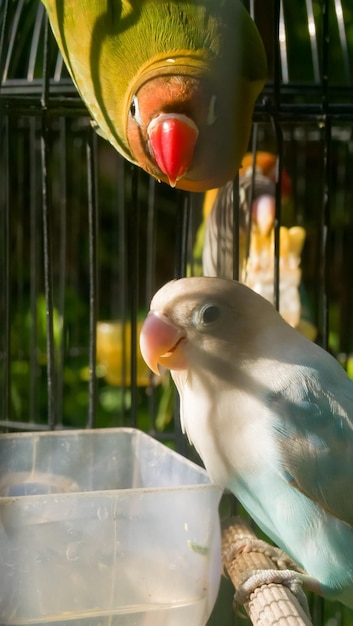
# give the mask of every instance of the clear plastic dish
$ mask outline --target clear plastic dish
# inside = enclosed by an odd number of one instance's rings
[[[94,626],[184,626],[188,623],[197,626],[205,625],[217,596],[220,574],[220,530],[218,512],[221,489],[211,483],[204,470],[137,429],[123,428],[0,435],[0,621],[0,625],[41,624],[60,624]]]

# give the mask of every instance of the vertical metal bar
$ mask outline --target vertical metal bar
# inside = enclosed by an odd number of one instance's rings
[[[3,6],[1,26],[0,35],[0,94],[1,90],[2,83],[5,79],[6,74],[5,73],[6,61],[5,52],[5,35],[8,31],[9,2],[9,0],[5,0]]]
[[[67,228],[67,153],[66,140],[67,126],[65,117],[61,117],[59,123],[59,157],[60,203],[60,227],[59,274],[58,307],[61,322],[60,333],[60,344],[58,347],[57,372],[57,413],[58,425],[62,425],[63,419],[63,375],[65,351],[65,297],[66,275]]]
[[[280,304],[280,242],[281,212],[281,199],[282,195],[281,190],[283,163],[283,136],[281,127],[276,116],[272,120],[276,137],[277,149],[277,154],[275,178],[275,205],[274,228],[274,296],[273,303],[277,310],[279,310]]]
[[[1,169],[0,207],[2,252],[1,261],[1,277],[3,298],[1,298],[0,307],[2,324],[3,344],[0,348],[1,358],[0,368],[2,383],[1,391],[2,399],[2,408],[0,419],[7,421],[11,419],[10,396],[11,372],[10,367],[11,363],[10,352],[11,348],[10,333],[10,217],[9,176],[9,164],[10,160],[9,151],[9,121],[8,117],[2,114],[2,109],[0,105],[0,124],[2,128],[0,150],[2,166]]]
[[[4,39],[2,42],[1,56],[0,58],[4,58],[4,67],[1,79],[5,82],[8,76],[10,61],[13,55],[13,51],[16,45],[17,39],[17,34],[19,22],[25,0],[19,0],[17,4],[16,11],[14,17],[12,21],[10,32],[10,37],[7,46],[5,55],[4,50]],[[3,32],[6,33],[8,26],[9,2],[7,2],[5,8],[5,15],[3,25]]]
[[[93,428],[95,424],[97,400],[96,357],[96,329],[97,325],[98,291],[97,258],[98,222],[97,174],[96,169],[96,143],[97,139],[94,130],[90,127],[88,133],[86,146],[87,166],[88,215],[89,257],[89,374],[88,393],[89,391],[88,405],[87,428]]]
[[[281,41],[281,27],[284,25],[281,23],[282,13],[281,5],[283,0],[274,0],[274,5],[275,9],[274,16],[275,20],[274,29],[274,44],[273,48],[274,62],[274,82],[273,86],[274,92],[274,104],[276,112],[280,108],[281,94],[281,44],[284,44]]]
[[[227,259],[228,248],[227,247],[228,239],[230,239],[229,253],[231,257],[231,264],[233,259],[233,226],[232,222],[233,214],[233,184],[232,184],[229,196],[229,198],[225,188],[221,189],[218,193],[211,209],[210,218],[215,230],[214,244],[216,244],[216,269],[217,275],[224,275]]]
[[[350,58],[349,50],[346,33],[342,2],[341,0],[334,0],[334,4],[335,8],[337,23],[343,58],[343,62],[345,71],[345,75],[347,83],[351,85],[352,83],[352,76]]]
[[[190,207],[189,194],[176,189],[177,199],[176,250],[175,273],[175,278],[180,278],[186,276],[187,266],[187,248],[188,232],[190,220]],[[187,457],[187,440],[181,429],[180,416],[180,403],[179,396],[176,392],[174,395],[174,431],[176,448],[179,453]]]
[[[255,185],[256,171],[256,158],[258,139],[258,124],[254,122],[253,126],[252,137],[252,145],[251,149],[252,153],[252,161],[251,184],[246,198],[247,202],[246,231],[245,236],[246,236],[245,243],[245,269],[246,273],[244,277],[245,282],[247,278],[247,263],[249,258],[250,252],[251,241],[252,221],[253,216],[252,213],[252,207],[254,196]]]
[[[44,273],[46,304],[47,355],[47,380],[48,402],[48,424],[49,428],[54,429],[56,422],[55,374],[55,353],[53,323],[53,289],[52,266],[52,238],[51,217],[49,195],[48,160],[48,135],[47,106],[49,91],[49,26],[47,17],[45,21],[44,40],[43,75],[43,85],[41,97],[41,141],[42,195],[43,237]]]
[[[33,81],[34,77],[38,54],[38,50],[42,28],[43,21],[46,17],[44,6],[40,3],[38,7],[37,13],[35,21],[33,33],[31,41],[31,46],[28,57],[27,81]]]
[[[119,281],[120,299],[119,316],[121,320],[123,328],[121,338],[122,343],[121,350],[122,357],[121,362],[121,380],[122,382],[121,389],[120,418],[123,423],[126,410],[126,388],[127,366],[126,360],[127,350],[125,332],[125,327],[127,315],[127,246],[126,242],[127,238],[126,208],[125,195],[125,178],[126,167],[123,158],[119,157],[118,164],[118,172],[117,176],[118,182],[118,195],[117,199],[118,207],[118,234],[119,256]]]
[[[353,342],[353,287],[351,277],[351,270],[353,263],[353,248],[352,244],[353,222],[353,217],[351,214],[351,207],[353,203],[353,186],[351,178],[351,160],[353,153],[353,137],[343,143],[341,147],[340,167],[339,165],[340,177],[339,186],[342,190],[339,199],[337,199],[337,206],[343,206],[342,221],[347,227],[343,229],[342,236],[342,257],[341,261],[342,273],[342,283],[346,287],[342,291],[340,313],[341,320],[340,329],[340,351],[346,352],[346,366],[349,357],[352,358]]]
[[[9,265],[10,243],[10,217],[9,178],[9,118],[5,114],[1,99],[1,93],[2,81],[5,81],[5,69],[6,65],[5,54],[5,37],[8,31],[9,5],[9,0],[5,0],[3,7],[0,35],[0,127],[1,131],[0,138],[0,154],[1,158],[0,177],[0,213],[1,227],[0,240],[1,244],[0,267],[1,284],[0,299],[0,308],[3,338],[0,342],[0,375],[2,406],[0,412],[0,419],[10,420],[10,336],[10,269]]]
[[[188,237],[191,212],[190,194],[187,192],[182,192],[177,189],[178,198],[177,202],[178,206],[177,221],[177,237],[176,254],[175,273],[175,277],[178,278],[186,276],[187,271],[188,251]]]
[[[323,115],[323,140],[324,144],[323,157],[323,177],[324,177],[320,231],[321,235],[320,246],[320,278],[319,301],[319,324],[321,344],[326,350],[328,346],[329,322],[329,244],[330,218],[330,200],[331,144],[331,121],[327,114],[328,100],[329,42],[329,0],[322,0],[322,40],[321,44],[322,52],[322,83],[321,87],[322,99],[321,103]]]
[[[328,82],[329,60],[329,4],[330,0],[322,0],[322,34],[321,43],[322,65],[321,94],[321,104],[323,113],[326,114],[327,110]]]
[[[308,29],[311,48],[312,56],[313,68],[314,78],[314,82],[318,84],[320,81],[319,58],[317,42],[316,33],[316,26],[315,21],[313,4],[312,0],[306,0],[306,4],[308,20]]]
[[[195,207],[195,193],[189,192],[189,220],[187,225],[186,242],[187,249],[186,252],[187,256],[186,271],[186,275],[189,276],[193,275],[193,258],[194,236],[194,229]]]
[[[146,261],[146,296],[149,304],[155,290],[154,279],[156,260],[156,215],[155,198],[156,180],[151,176],[149,180],[148,203],[147,228]]]
[[[275,200],[274,237],[274,305],[279,311],[280,277],[280,236],[281,214],[281,185],[282,171],[283,149],[283,137],[280,125],[278,120],[279,118],[278,114],[281,106],[281,88],[280,73],[281,69],[280,62],[280,45],[281,9],[282,0],[275,0],[275,26],[274,57],[274,110],[271,121],[275,132],[277,144],[277,155],[275,189]]]
[[[151,176],[149,180],[148,199],[147,230],[146,237],[146,304],[148,308],[155,290],[156,247],[156,231],[157,227],[156,216],[156,180]],[[149,384],[148,405],[151,428],[151,433],[155,428],[155,422],[157,407],[155,387],[153,382],[155,378],[154,374],[150,371],[149,378]]]
[[[305,198],[306,194],[305,189],[305,181],[307,166],[307,157],[305,148],[306,146],[308,131],[302,128],[293,142],[296,147],[296,151],[295,170],[292,177],[293,186],[292,193],[293,201],[295,208],[295,216],[298,224],[303,225],[305,220]]]
[[[9,164],[10,160],[9,149],[9,118],[5,114],[1,99],[2,81],[5,81],[5,38],[8,31],[9,0],[4,2],[0,35],[0,127],[1,131],[0,142],[1,167],[0,172],[0,209],[1,231],[0,237],[2,254],[0,258],[0,272],[2,288],[0,294],[0,310],[1,314],[3,339],[0,343],[0,374],[2,405],[0,411],[0,419],[10,421],[10,387],[11,383],[10,356],[11,345],[10,340],[10,269],[9,265],[10,243],[10,218]]]
[[[188,245],[190,229],[191,219],[191,195],[188,191],[184,195],[182,215],[181,245],[181,263],[182,277],[186,276],[187,272],[188,254]]]
[[[29,381],[29,421],[32,423],[38,421],[38,396],[37,392],[38,368],[37,339],[38,341],[37,320],[38,277],[38,251],[39,247],[38,234],[38,217],[37,174],[36,124],[36,118],[31,116],[30,121],[29,135],[30,141],[30,150],[29,154],[30,158],[30,310],[31,328],[29,344],[29,360],[30,364]]]
[[[10,274],[15,277],[16,294],[14,300],[16,303],[16,310],[20,315],[24,315],[25,309],[24,286],[24,265],[23,260],[24,250],[23,246],[24,240],[24,224],[23,215],[27,208],[25,201],[25,169],[27,169],[25,163],[25,136],[27,132],[27,127],[22,118],[17,118],[18,122],[17,128],[16,155],[16,196],[18,208],[21,213],[16,221],[12,225],[14,241],[11,257],[11,265],[13,269]],[[26,348],[21,352],[26,352],[27,344],[25,333],[23,331],[20,337],[20,345]],[[13,155],[13,146],[10,141],[10,149]]]
[[[331,192],[331,144],[332,140],[331,135],[331,119],[327,117],[323,131],[323,141],[324,145],[323,154],[323,187],[322,206],[320,230],[320,277],[319,300],[319,318],[320,340],[321,346],[328,350],[329,324],[329,276],[330,234]]]
[[[233,223],[232,244],[233,260],[232,258],[233,268],[233,280],[239,280],[240,247],[239,243],[240,227],[240,207],[239,184],[239,174],[237,174],[233,181],[233,192],[232,194],[233,204],[232,208],[233,212]]]
[[[62,55],[60,51],[58,50],[57,54],[57,58],[54,71],[54,75],[53,77],[55,82],[59,82],[61,78],[64,65],[64,63]]]
[[[284,14],[283,1],[281,0],[280,5],[279,19],[278,30],[278,48],[279,52],[277,62],[275,57],[275,75],[279,69],[276,65],[280,58],[281,64],[281,74],[283,83],[287,84],[289,81],[289,71],[288,67],[287,46],[286,34]]]
[[[134,167],[131,181],[132,189],[132,204],[129,217],[130,223],[130,233],[129,242],[130,246],[129,255],[130,262],[129,271],[130,281],[129,281],[131,337],[130,350],[130,365],[131,411],[131,422],[133,426],[137,426],[137,411],[138,399],[137,376],[137,322],[139,291],[139,171]]]

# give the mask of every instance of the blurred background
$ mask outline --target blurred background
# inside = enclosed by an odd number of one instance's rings
[[[138,347],[138,331],[154,292],[170,278],[201,273],[205,220],[209,214],[203,195],[178,191],[161,184],[125,161],[93,130],[89,115],[67,72],[47,22],[45,10],[38,0],[0,0],[0,428],[4,432],[93,427],[136,426],[198,462],[179,429],[177,398],[167,373],[157,380],[142,363]],[[296,300],[294,325],[337,357],[349,374],[353,374],[353,8],[351,0],[282,0],[244,2],[257,24],[264,41],[269,63],[269,79],[256,105],[248,156],[239,180],[235,181],[232,208],[235,217],[231,233],[242,261],[239,275],[279,304]],[[256,173],[270,181],[275,208],[269,224],[261,230],[259,218],[249,208],[257,196]],[[353,624],[352,610],[315,600],[312,604],[314,624]],[[222,624],[234,622],[231,587],[224,584],[211,622]]]

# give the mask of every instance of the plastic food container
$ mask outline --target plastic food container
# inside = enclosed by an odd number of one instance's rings
[[[222,490],[210,482],[204,470],[137,429],[123,428],[0,435],[0,625],[39,624],[65,624],[73,626],[180,626],[205,624],[213,607],[218,591],[221,563],[218,506]]]

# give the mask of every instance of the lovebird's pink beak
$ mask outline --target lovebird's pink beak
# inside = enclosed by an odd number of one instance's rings
[[[158,375],[159,373],[158,364],[172,370],[186,369],[186,357],[184,347],[186,337],[182,330],[172,323],[166,315],[151,311],[143,324],[140,335],[140,345],[141,353],[145,361],[152,371]]]

